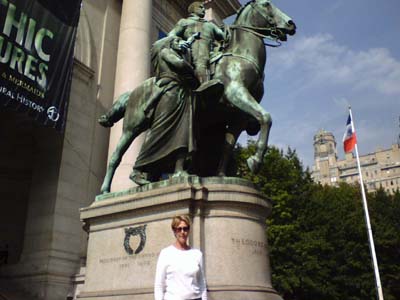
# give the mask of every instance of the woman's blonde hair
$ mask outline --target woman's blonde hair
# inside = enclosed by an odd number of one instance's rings
[[[178,226],[181,221],[185,222],[190,228],[191,224],[191,221],[188,215],[179,215],[181,216],[176,216],[172,218],[171,227],[172,231],[173,230]]]

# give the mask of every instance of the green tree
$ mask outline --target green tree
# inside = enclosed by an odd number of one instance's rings
[[[295,152],[290,148],[285,152],[274,147],[270,147],[266,154],[263,166],[258,174],[252,174],[247,170],[246,159],[255,152],[255,145],[251,143],[246,147],[236,148],[237,169],[238,175],[255,183],[259,188],[273,203],[272,213],[267,222],[267,234],[269,242],[273,285],[281,294],[285,300],[343,300],[363,300],[376,299],[374,277],[362,204],[360,188],[356,185],[341,184],[337,187],[324,186],[313,183],[308,170],[304,169]],[[385,300],[399,299],[400,275],[400,217],[400,193],[390,196],[381,191],[368,195],[371,219],[380,267]]]
[[[376,252],[385,300],[393,300],[400,299],[400,192],[398,191],[393,195],[388,195],[382,188],[375,193],[368,195],[368,202],[375,243]]]
[[[374,299],[375,295],[373,283],[373,272],[370,262],[368,243],[359,191],[356,187],[342,184],[338,187],[315,185],[312,195],[304,205],[302,212],[297,221],[301,229],[301,239],[298,247],[303,250],[302,255],[305,262],[305,267],[299,274],[307,280],[300,289],[308,295],[300,299]]]

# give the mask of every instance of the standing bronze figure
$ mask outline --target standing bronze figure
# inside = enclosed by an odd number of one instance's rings
[[[197,1],[191,4],[188,8],[188,11],[190,15],[188,18],[181,19],[169,33],[168,36],[178,36],[185,40],[189,39],[193,34],[200,33],[200,38],[194,41],[193,45],[191,47],[191,60],[197,77],[201,84],[210,79],[209,69],[211,52],[214,50],[215,45],[215,41],[223,41],[225,37],[225,33],[217,26],[215,24],[204,19],[205,13],[205,8],[203,2]]]

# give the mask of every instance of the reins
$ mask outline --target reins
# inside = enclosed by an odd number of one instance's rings
[[[283,44],[279,41],[278,30],[276,26],[266,27],[259,27],[244,25],[230,25],[225,27],[228,33],[231,30],[241,30],[252,34],[262,39],[265,46],[274,47],[278,47]],[[215,62],[222,58],[226,56],[233,56],[247,61],[251,63],[256,70],[259,76],[263,76],[262,72],[257,62],[250,58],[245,56],[228,52],[224,52]],[[257,13],[268,22],[268,17],[263,14],[254,4],[249,2],[256,13]],[[277,44],[266,43],[263,39],[267,39]],[[244,9],[243,9],[238,13],[238,17]]]
[[[264,46],[274,47],[278,47],[282,45],[277,34],[277,28],[278,27],[274,26],[271,28],[267,28],[242,25],[231,25],[229,28],[242,30],[248,32],[257,36],[264,40],[264,39],[268,39],[271,41],[275,42],[277,44],[273,44],[267,43],[263,41]],[[263,14],[259,9],[253,0],[252,2],[247,3],[252,6],[252,9],[268,22],[268,17]],[[260,33],[262,32],[267,32],[266,34]]]
[[[264,46],[274,47],[278,47],[282,45],[282,43],[278,40],[278,36],[276,34],[276,29],[265,28],[249,26],[241,25],[230,25],[229,28],[233,29],[237,29],[245,31],[255,35],[263,39],[268,39],[278,44],[270,44],[263,41]],[[268,31],[271,33],[267,34],[264,34],[258,31]]]

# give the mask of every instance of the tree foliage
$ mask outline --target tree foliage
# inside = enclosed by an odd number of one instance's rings
[[[285,300],[343,300],[363,300],[376,299],[375,282],[361,198],[360,189],[355,185],[341,184],[337,187],[322,186],[313,182],[308,171],[304,169],[295,151],[289,148],[286,153],[274,147],[269,148],[265,157],[263,166],[258,174],[251,174],[246,167],[246,159],[255,152],[255,145],[251,143],[246,147],[238,147],[235,152],[238,175],[255,183],[259,188],[273,203],[272,213],[267,222],[267,234],[269,242],[273,285],[281,294]],[[392,196],[382,190],[367,196],[384,294],[386,300],[400,299],[400,193]]]

